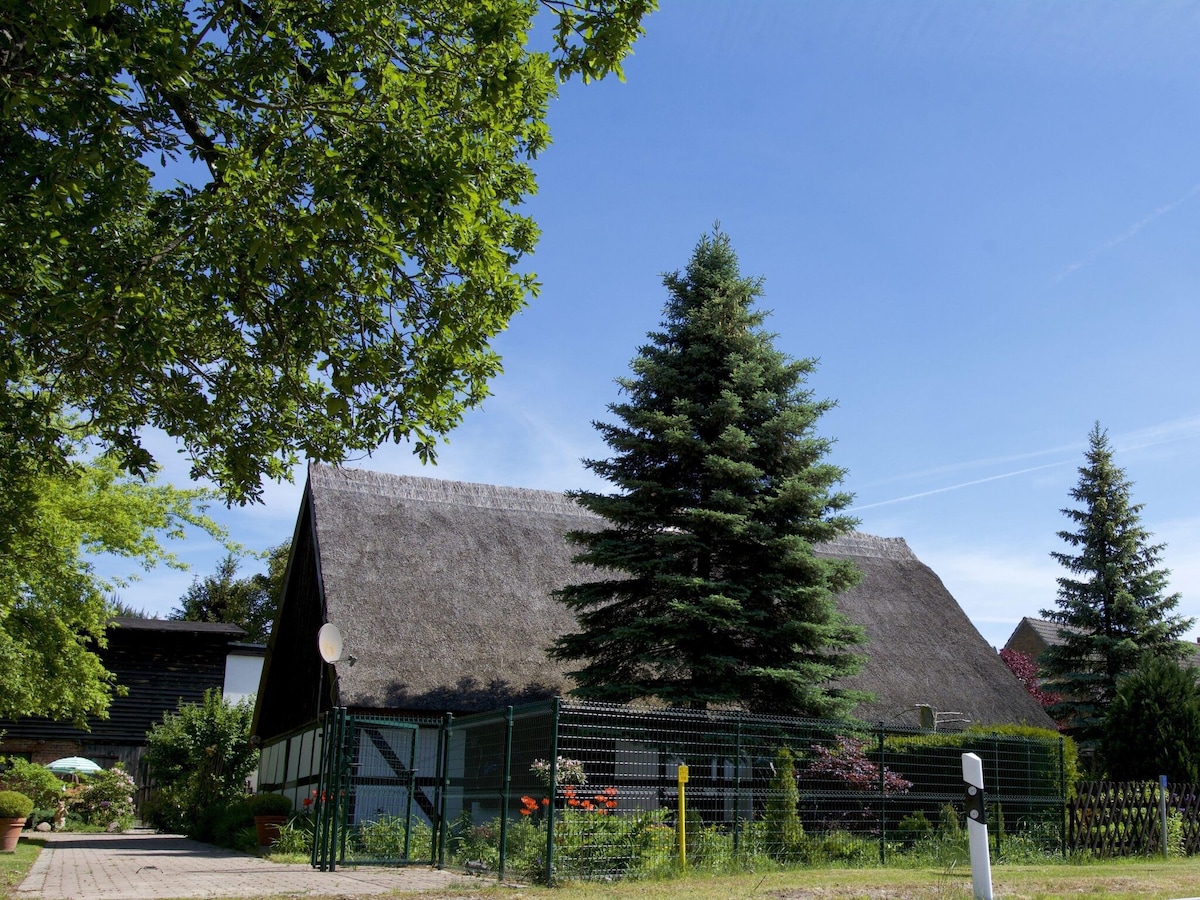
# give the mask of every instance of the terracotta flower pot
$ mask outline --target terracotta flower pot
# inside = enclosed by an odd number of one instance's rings
[[[0,852],[9,853],[14,852],[19,840],[22,831],[26,822],[26,818],[2,818],[0,822]]]
[[[284,815],[255,815],[254,820],[256,829],[258,846],[263,847],[269,846],[279,839],[281,826],[287,822],[288,817]]]

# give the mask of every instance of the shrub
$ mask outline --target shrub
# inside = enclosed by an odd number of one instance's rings
[[[44,766],[18,758],[7,759],[5,770],[0,775],[0,790],[9,790],[25,794],[34,802],[35,808],[55,809],[63,791],[64,783],[57,775]]]
[[[292,811],[293,805],[291,799],[285,795],[276,793],[257,793],[249,796],[245,801],[252,816],[288,816]]]
[[[1078,751],[1074,741],[1056,730],[1026,725],[1001,724],[997,725],[972,725],[962,732],[896,736],[888,736],[884,742],[889,761],[913,773],[917,792],[961,789],[958,764],[962,752],[986,748],[1000,754],[1029,760],[1028,776],[1034,780],[1031,785],[1024,773],[1013,773],[1021,782],[1012,793],[1055,797],[1064,785],[1068,796],[1073,796],[1079,776]],[[995,793],[1003,793],[1006,785],[986,784],[986,790]],[[931,772],[945,773],[940,779],[930,777]]]
[[[879,863],[879,844],[877,840],[866,838],[841,830],[838,830],[811,837],[804,860],[812,865],[835,864],[850,866],[863,866]]]
[[[356,833],[358,847],[368,855],[382,859],[398,859],[403,856],[406,833],[403,817],[384,815],[375,820],[364,822],[359,825]]]
[[[132,826],[134,815],[133,795],[136,789],[132,778],[119,764],[111,769],[102,771],[89,776],[76,797],[70,802],[70,810],[86,825],[106,827],[116,823],[124,830]]]
[[[1152,657],[1118,682],[1116,695],[1110,704],[1102,737],[1102,752],[1110,780],[1118,781],[1154,780],[1165,773],[1173,782],[1194,783],[1200,779],[1200,693],[1195,670],[1183,667],[1177,661]]]
[[[152,776],[166,796],[161,802],[149,804],[143,811],[144,817],[160,830],[182,831],[197,838],[200,819],[211,807],[218,816],[228,804],[243,799],[246,780],[255,767],[256,753],[248,743],[253,708],[245,701],[232,706],[217,691],[208,690],[199,704],[181,704],[177,712],[166,714],[162,722],[150,730],[145,758]]]
[[[25,794],[9,790],[0,791],[0,818],[17,819],[27,819],[33,810],[33,800]]]
[[[908,847],[930,836],[933,832],[933,826],[922,810],[918,810],[913,814],[903,817],[897,825],[896,831],[903,844]]]
[[[210,804],[197,813],[190,835],[195,839],[233,849],[238,849],[237,838],[241,832],[254,829],[253,814],[247,801],[245,796],[220,804]],[[256,836],[245,849],[252,853],[257,847]]]
[[[279,836],[269,849],[270,855],[291,855],[308,854],[312,852],[314,833],[314,824],[311,816],[294,816],[286,823],[280,827]]]

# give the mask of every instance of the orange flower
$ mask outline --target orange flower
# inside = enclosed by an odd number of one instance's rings
[[[610,786],[610,787],[604,789],[602,793],[610,797],[615,797],[619,790],[615,787]]]

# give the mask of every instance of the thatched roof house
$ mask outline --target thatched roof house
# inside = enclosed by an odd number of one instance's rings
[[[564,536],[569,530],[597,527],[597,519],[558,493],[312,466],[297,524],[283,601],[272,635],[256,713],[256,733],[265,739],[296,729],[333,704],[360,709],[431,713],[480,711],[568,692],[564,666],[548,659],[544,650],[557,635],[576,627],[571,613],[549,596],[551,591],[581,576]],[[857,709],[860,719],[915,723],[918,703],[961,713],[972,721],[1052,724],[977,631],[934,573],[914,556],[903,540],[855,534],[821,548],[822,553],[853,558],[865,577],[840,599],[844,614],[868,631],[868,665],[847,686],[872,691],[877,699]],[[335,622],[344,637],[344,656],[322,674],[316,634],[324,622]]]

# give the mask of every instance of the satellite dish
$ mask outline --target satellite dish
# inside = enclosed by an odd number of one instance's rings
[[[341,659],[343,648],[343,639],[339,628],[334,623],[325,623],[318,632],[318,646],[321,657],[327,663],[333,663]]]

